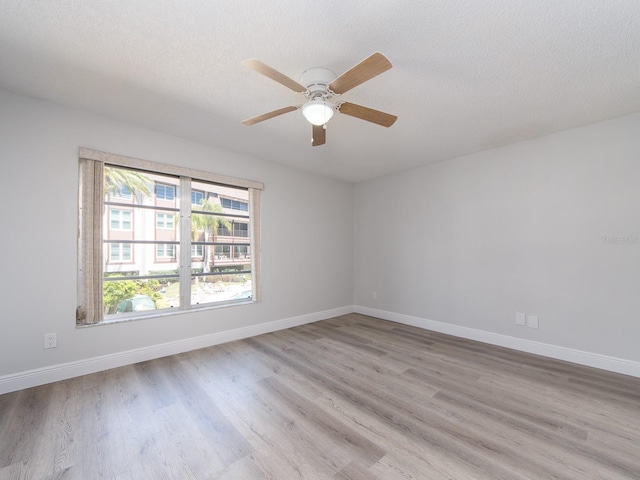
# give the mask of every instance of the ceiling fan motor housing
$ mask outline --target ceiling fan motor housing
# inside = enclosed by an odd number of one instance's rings
[[[333,95],[328,89],[328,85],[337,78],[337,75],[331,70],[324,68],[317,67],[305,70],[300,77],[300,84],[306,87],[309,93],[308,97],[311,98],[317,97],[319,93],[323,98],[327,98]]]

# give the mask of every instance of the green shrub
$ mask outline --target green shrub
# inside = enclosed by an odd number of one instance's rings
[[[104,282],[103,293],[103,301],[105,313],[110,314],[115,313],[119,303],[124,300],[134,297],[136,295],[148,295],[156,304],[161,298],[160,292],[155,291],[161,286],[159,281],[155,280],[144,281],[124,280],[122,281],[110,281]]]

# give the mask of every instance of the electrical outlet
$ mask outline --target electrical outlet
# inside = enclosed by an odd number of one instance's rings
[[[527,315],[526,319],[527,323],[527,326],[530,328],[538,329],[539,323],[539,317],[535,315]]]
[[[525,313],[520,312],[516,312],[516,318],[515,323],[518,325],[522,325],[522,326],[526,325],[526,317]]]
[[[56,348],[57,346],[57,334],[55,333],[47,333],[49,334],[44,334],[44,349]]]
[[[377,300],[377,292],[373,291],[372,294],[372,298],[373,300]]]

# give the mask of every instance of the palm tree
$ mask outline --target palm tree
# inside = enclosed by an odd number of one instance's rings
[[[105,165],[103,175],[103,184],[105,200],[108,200],[108,196],[120,193],[126,187],[131,193],[134,203],[138,196],[143,197],[152,195],[150,187],[151,181],[146,175],[140,172],[128,169],[108,166]],[[143,284],[129,280],[123,281],[105,282],[103,290],[103,304],[105,309],[105,313],[114,313],[120,301],[131,297],[137,293],[147,293],[152,291],[148,288],[148,283]],[[107,260],[105,257],[104,261],[106,265]]]
[[[134,196],[138,193],[144,196],[151,196],[150,183],[150,179],[144,174],[140,172],[127,169],[105,166],[104,169],[104,189],[105,195],[117,193],[124,187],[128,188]]]
[[[198,211],[209,212],[205,213],[192,212],[192,235],[195,237],[196,232],[202,232],[204,237],[205,244],[203,250],[204,256],[203,273],[210,273],[210,245],[207,245],[220,227],[231,228],[231,222],[224,217],[220,217],[215,215],[210,215],[209,213],[223,213],[224,211],[221,205],[208,198],[202,202],[201,208]]]

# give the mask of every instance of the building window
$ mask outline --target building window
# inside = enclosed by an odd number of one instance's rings
[[[156,258],[164,260],[168,260],[169,259],[174,260],[176,255],[175,254],[175,244],[156,244]]]
[[[174,201],[175,197],[175,190],[176,192],[175,186],[159,183],[155,184],[155,194],[157,199],[170,201]]]
[[[129,200],[132,198],[132,194],[130,188],[125,185],[121,185],[111,191],[111,197],[114,198],[120,198]]]
[[[195,190],[191,192],[191,201],[192,205],[196,205],[198,206],[202,205],[204,198],[204,192],[202,191],[195,191]]]
[[[246,258],[248,254],[249,256],[249,251],[248,246],[244,245],[235,245],[234,248],[234,258]]]
[[[241,223],[235,222],[233,225],[233,235],[236,237],[241,237],[245,238],[249,237],[248,223]]]
[[[156,213],[156,228],[161,229],[174,229],[174,215],[165,213]]]
[[[248,203],[239,200],[235,200],[228,198],[221,198],[221,203],[224,208],[243,211],[248,211]]]
[[[259,207],[261,183],[103,153],[81,148],[79,278],[77,324],[92,324],[153,315],[185,312],[191,309],[260,301],[259,264],[257,257],[260,238],[248,232],[259,232]],[[125,210],[117,204],[120,199],[113,196],[115,190],[132,197]],[[238,203],[231,213],[221,202],[225,197]],[[221,230],[227,233],[236,232],[239,239],[217,238]],[[239,290],[252,292],[250,298],[239,299],[232,293]],[[132,309],[136,301],[145,307]],[[121,263],[127,263],[127,271],[122,270]],[[165,203],[157,204],[158,198]]]
[[[132,230],[132,212],[127,210],[110,209],[110,228],[113,230]]]
[[[216,231],[218,236],[230,236],[232,235],[231,230],[229,225],[222,225],[222,224],[218,226]]]
[[[109,243],[109,261],[112,263],[117,263],[132,262],[132,251],[131,244],[127,243]]]
[[[217,259],[227,259],[231,257],[231,246],[227,245],[217,245],[215,248],[215,255]]]
[[[193,245],[192,243],[191,248],[191,257],[195,259],[201,259],[204,255],[204,245]]]

